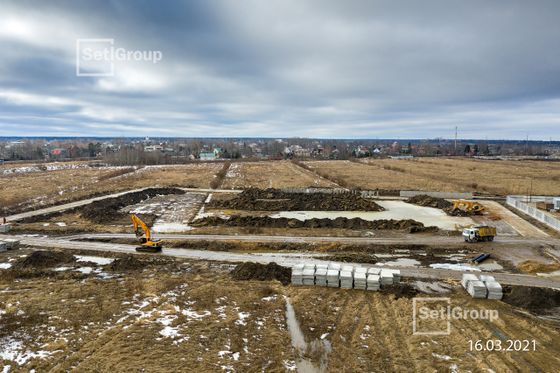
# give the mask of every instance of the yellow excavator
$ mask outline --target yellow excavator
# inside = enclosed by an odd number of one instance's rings
[[[136,247],[136,251],[141,252],[147,252],[152,253],[161,252],[162,249],[161,240],[152,240],[151,232],[148,226],[136,215],[132,213],[131,218],[136,236],[140,239],[141,245],[142,246]]]
[[[479,215],[483,213],[485,211],[485,207],[479,203],[478,202],[459,199],[460,200],[453,200],[453,211],[462,211],[466,213]]]

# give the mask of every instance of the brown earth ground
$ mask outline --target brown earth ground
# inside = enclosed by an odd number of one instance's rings
[[[121,175],[113,168],[84,168],[17,174],[1,175],[0,180],[0,213],[13,214],[17,212],[84,199],[96,195],[108,194],[133,189],[158,186],[172,186],[209,188],[212,180],[222,167],[222,163],[194,163],[184,165],[148,166]]]
[[[481,160],[465,158],[416,158],[408,160],[380,159],[376,160],[370,159],[353,162],[347,161],[312,161],[303,163],[318,174],[335,181],[343,181],[346,187],[359,187],[365,189],[404,189],[449,192],[473,192],[504,195],[509,194],[527,194],[530,190],[533,195],[560,195],[560,162],[530,161],[515,161]]]
[[[259,371],[282,372],[295,365],[298,354],[292,347],[286,322],[284,296],[289,297],[307,342],[323,337],[333,345],[328,357],[328,372],[406,372],[447,371],[455,367],[460,371],[557,371],[560,367],[560,331],[557,324],[538,318],[499,301],[473,300],[460,290],[448,294],[452,305],[472,309],[496,309],[500,318],[493,322],[482,320],[453,320],[450,336],[412,336],[412,300],[406,297],[395,298],[391,293],[383,293],[310,287],[283,286],[277,281],[234,281],[228,273],[234,267],[226,264],[185,261],[145,256],[139,258],[144,266],[125,272],[102,270],[116,277],[102,278],[93,273],[86,275],[74,271],[54,272],[48,269],[0,270],[0,309],[5,311],[0,319],[0,341],[10,338],[23,342],[22,351],[50,351],[45,359],[33,358],[21,366],[9,360],[0,360],[2,366],[11,365],[11,371],[105,371],[123,372],[143,370],[153,372],[180,371]],[[520,352],[470,352],[469,341],[523,339],[536,340],[536,351]],[[1,254],[2,261],[17,253]],[[309,358],[315,361],[320,356],[311,354]],[[20,250],[17,255],[31,251]]]
[[[222,185],[223,188],[245,188],[254,187],[263,189],[270,188],[305,187],[336,187],[336,184],[296,165],[289,161],[268,161],[264,162],[244,162],[232,163]]]

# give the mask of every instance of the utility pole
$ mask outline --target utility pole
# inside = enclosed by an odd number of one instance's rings
[[[457,155],[457,142],[458,130],[458,126],[456,126],[455,129],[455,135],[454,150],[454,154]]]

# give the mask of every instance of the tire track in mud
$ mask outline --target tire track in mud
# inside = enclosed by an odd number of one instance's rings
[[[489,339],[492,333],[485,324],[480,322],[480,320],[460,320],[451,320],[451,333],[449,337],[456,335],[458,336],[451,341],[456,341],[461,343],[455,343],[454,347],[454,354],[462,355],[468,352],[477,365],[477,368],[486,370],[491,369],[498,372],[505,371],[516,371],[517,367],[507,361],[503,355],[499,356],[482,352],[468,351],[469,347],[469,340],[475,341],[480,340]],[[476,309],[470,301],[466,303],[462,302],[461,307],[472,309]],[[456,350],[462,346],[462,350],[458,351]]]
[[[393,320],[389,320],[387,316],[388,312],[388,306],[384,299],[384,295],[379,295],[372,303],[374,310],[371,315],[375,315],[377,320],[377,325],[379,326],[377,338],[382,338],[385,342],[385,346],[399,346],[398,345],[397,341],[403,342],[402,335],[399,336],[397,331],[394,327]],[[392,364],[385,367],[389,370],[395,372],[412,371],[410,370],[403,370],[404,368],[409,366],[409,356],[406,355],[405,352],[397,348],[387,349],[387,347],[382,351],[388,355],[387,358]]]

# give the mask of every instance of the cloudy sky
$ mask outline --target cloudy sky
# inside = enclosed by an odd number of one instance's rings
[[[253,137],[417,138],[452,137],[456,125],[462,138],[497,139],[560,139],[560,1],[436,1],[242,0],[218,1],[0,1],[0,136],[126,136]],[[162,61],[112,60],[114,76],[76,76],[77,42],[79,38],[113,39],[113,51],[161,51]],[[94,52],[110,45],[84,42],[80,49],[81,73],[106,73],[111,61],[88,61],[84,45]]]

